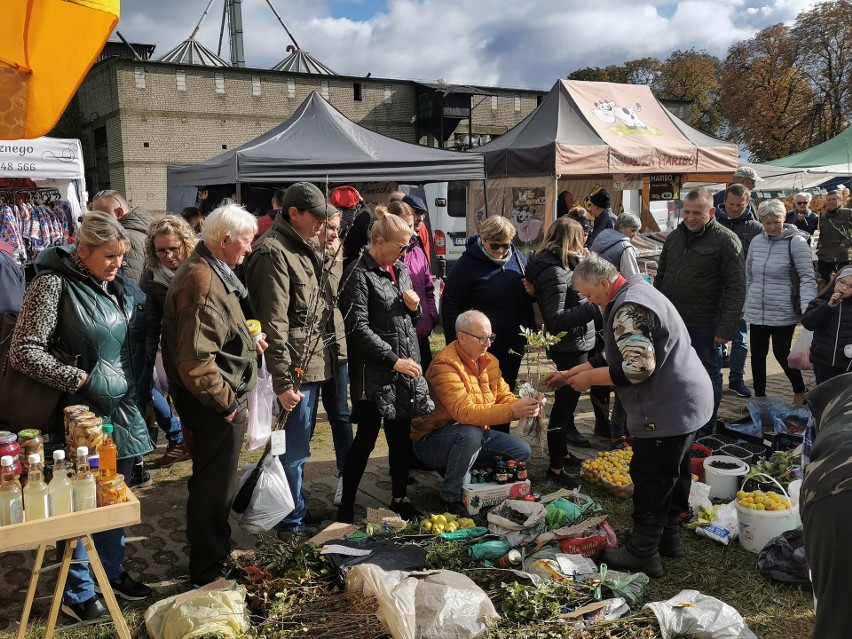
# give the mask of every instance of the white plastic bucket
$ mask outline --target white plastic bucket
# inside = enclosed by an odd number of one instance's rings
[[[769,541],[785,532],[796,528],[799,515],[798,504],[787,510],[779,511],[762,511],[745,508],[736,503],[735,507],[737,511],[739,523],[739,537],[741,546],[748,551],[759,553]],[[768,475],[755,475],[755,477],[765,478],[775,483],[779,491],[790,501],[789,495],[777,481]]]
[[[724,455],[713,455],[704,459],[703,465],[705,472],[705,483],[710,486],[709,497],[729,501],[735,498],[740,482],[740,478],[748,473],[750,468],[748,464],[735,457]],[[730,469],[723,469],[715,468],[710,465],[713,461],[718,461],[738,464],[738,468]]]

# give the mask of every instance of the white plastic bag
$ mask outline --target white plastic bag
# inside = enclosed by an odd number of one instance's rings
[[[260,476],[252,495],[250,503],[240,518],[240,524],[248,526],[255,526],[265,530],[269,530],[294,510],[295,506],[285,472],[278,457],[270,454],[264,458]]]
[[[204,590],[173,596],[154,603],[144,612],[144,619],[148,635],[151,639],[187,639],[214,636],[230,639],[243,636],[250,629],[250,618],[245,600],[246,588],[241,585],[234,585],[228,590]]]
[[[790,368],[802,370],[812,370],[813,366],[810,357],[810,352],[813,336],[813,332],[809,330],[802,330],[795,344],[788,355],[788,364]]]
[[[695,590],[683,590],[674,597],[666,601],[646,604],[645,608],[650,608],[657,619],[664,639],[672,639],[683,636],[695,639],[757,639],[756,635],[749,629],[741,615],[734,608],[720,600],[703,594]]]
[[[547,526],[545,521],[547,513],[545,506],[540,503],[517,500],[507,500],[492,509],[487,515],[488,527],[492,533],[504,536],[513,547],[536,540],[542,534],[547,533]],[[526,518],[522,524],[517,523],[508,517],[512,510]]]
[[[246,434],[246,450],[254,450],[266,444],[270,437],[272,421],[277,399],[272,386],[272,378],[266,367],[265,357],[262,357],[255,388],[248,394],[248,404],[249,416]]]
[[[486,635],[489,622],[500,618],[487,594],[469,578],[459,573],[443,570],[420,573],[411,573],[399,571],[386,571],[372,564],[361,564],[352,568],[346,579],[347,591],[364,593],[377,599],[379,606],[377,616],[395,639],[476,639]]]

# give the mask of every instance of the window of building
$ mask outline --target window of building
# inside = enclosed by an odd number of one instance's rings
[[[95,151],[95,174],[92,186],[99,191],[110,187],[109,159],[107,131],[104,125],[93,130],[93,134]]]
[[[290,98],[295,98],[296,94],[295,87],[295,82],[292,80],[288,80],[287,83],[287,97]]]
[[[384,87],[384,98],[385,102],[390,103],[392,103],[392,98],[393,94],[392,91],[392,87],[388,85]]]
[[[252,96],[262,96],[261,81],[261,77],[257,75],[253,75],[251,81],[252,79]]]
[[[543,101],[544,97],[545,96],[540,94],[536,96],[536,102],[537,106],[540,106]]]
[[[225,94],[225,81],[224,74],[220,73],[216,73],[214,76],[215,84],[215,90],[217,94]]]
[[[175,70],[176,84],[177,91],[182,92],[187,91],[186,78],[186,74],[185,70]]]
[[[327,100],[329,99],[329,83],[326,81],[321,81],[321,96]]]
[[[362,83],[356,81],[353,85],[353,97],[354,101],[359,101],[357,102],[363,101],[362,87]]]
[[[222,150],[226,150],[228,149],[228,145],[226,144],[222,144],[221,146]]]
[[[514,99],[514,111],[518,113],[521,109],[521,100],[520,96],[515,96]]]
[[[491,98],[491,110],[493,111],[497,111],[498,109],[498,96],[496,95],[492,95]]]
[[[143,142],[143,147],[146,148],[150,148],[150,143],[148,142]]]
[[[134,71],[135,75],[135,85],[137,89],[146,89],[146,76],[144,67],[135,67]]]

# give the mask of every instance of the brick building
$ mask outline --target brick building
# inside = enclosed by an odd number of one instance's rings
[[[312,91],[318,91],[349,119],[373,131],[405,141],[450,148],[466,147],[503,134],[534,110],[546,91],[507,88],[452,85],[383,78],[316,74],[229,67],[208,67],[105,56],[90,70],[77,95],[87,181],[90,192],[112,187],[126,193],[133,204],[159,213],[165,209],[167,164],[190,164],[208,159],[253,139],[289,117]]]

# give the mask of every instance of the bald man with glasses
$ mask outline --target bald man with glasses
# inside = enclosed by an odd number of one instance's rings
[[[139,207],[131,208],[122,194],[115,190],[102,190],[95,194],[90,205],[90,210],[100,211],[114,215],[127,234],[130,241],[130,248],[125,254],[121,269],[125,277],[136,283],[140,281],[142,275],[145,270],[145,241],[149,227],[153,220],[150,214],[145,210]]]

